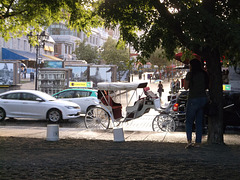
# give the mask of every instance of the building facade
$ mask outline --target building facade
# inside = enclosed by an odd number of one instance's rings
[[[86,44],[88,44],[94,47],[100,48],[106,41],[108,37],[109,36],[107,31],[103,28],[93,28],[90,35],[88,37],[87,34],[82,31],[78,32],[77,30],[72,30],[66,27],[64,23],[60,23],[58,24],[52,24],[47,30],[48,32],[54,40],[55,41],[54,50],[54,56],[55,56],[64,60],[64,61],[68,61],[77,60],[76,55],[72,53],[75,51],[76,47],[77,41],[83,42],[83,40],[86,40]]]
[[[29,63],[26,61],[36,61],[36,48],[31,45],[28,41],[28,39],[26,35],[21,36],[23,37],[16,38],[12,37],[7,41],[0,37],[0,60],[16,60],[25,61],[27,65]],[[51,36],[49,36],[49,38],[45,43],[44,47],[40,48],[40,55],[44,55],[42,57],[43,60],[56,59],[54,60],[58,59],[54,57],[54,46],[55,42]]]

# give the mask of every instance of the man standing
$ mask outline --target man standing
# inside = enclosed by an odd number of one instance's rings
[[[160,79],[158,86],[158,91],[160,100],[161,100],[162,92],[164,92],[163,85],[161,82],[161,81]]]

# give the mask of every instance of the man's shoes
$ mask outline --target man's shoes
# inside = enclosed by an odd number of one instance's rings
[[[185,149],[187,149],[192,148],[194,144],[192,143],[188,143],[185,147]]]
[[[195,142],[194,147],[200,148],[198,147],[201,147],[201,143],[196,143]]]

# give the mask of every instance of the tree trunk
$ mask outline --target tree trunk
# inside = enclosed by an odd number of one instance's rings
[[[215,116],[212,116],[208,118],[208,137],[207,142],[210,144],[222,144],[224,143],[223,136],[223,105],[222,100],[223,96],[222,79],[220,56],[217,50],[213,51],[208,51],[206,59],[207,59],[207,67],[209,75],[210,80],[210,84],[209,91],[211,101],[217,105],[217,112]]]

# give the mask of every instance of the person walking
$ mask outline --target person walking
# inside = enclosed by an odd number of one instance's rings
[[[204,114],[204,107],[208,101],[206,93],[206,89],[208,89],[209,81],[208,73],[202,68],[202,64],[200,60],[196,59],[194,59],[190,61],[190,70],[187,74],[185,79],[184,86],[185,90],[189,89],[187,106],[186,109],[186,133],[188,145],[184,148],[188,148],[193,146],[198,147],[200,146],[202,139],[202,129]],[[195,144],[192,143],[192,129],[194,121],[195,121],[196,129],[196,137]]]
[[[162,94],[162,92],[164,92],[163,85],[160,80],[158,86],[158,91],[160,100],[161,100]]]
[[[175,84],[176,91],[177,93],[180,89],[180,82],[178,78],[175,83],[176,85]]]
[[[171,93],[174,94],[175,92],[175,84],[176,86],[174,79],[172,79],[172,81],[170,85]]]

